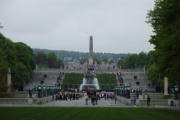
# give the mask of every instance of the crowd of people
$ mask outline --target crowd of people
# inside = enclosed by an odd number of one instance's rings
[[[90,94],[91,93],[76,92],[72,91],[74,92],[66,92],[62,91],[58,93],[54,96],[53,97],[54,100],[61,100],[68,101],[75,100],[79,100],[80,98],[85,96],[85,104],[87,105],[89,104],[89,100],[90,102],[93,106],[98,105],[98,101],[102,99],[106,100],[104,101],[109,100],[113,100],[115,101],[115,105],[117,100],[117,95],[115,93],[109,92],[93,92]],[[151,99],[149,95],[148,94],[147,101],[147,105],[150,106],[150,103]],[[136,105],[136,101],[137,99],[136,95],[135,95],[132,100],[134,105]]]
[[[111,100],[115,100],[115,103],[116,105],[117,97],[114,93],[96,93],[88,95],[87,95],[85,99],[85,102],[87,106],[88,104],[89,98],[91,100],[91,104],[93,105],[97,105],[98,104],[98,100],[102,99],[106,100],[111,99]]]
[[[63,100],[68,101],[69,99],[69,101],[73,100],[77,100],[83,96],[83,93],[77,92],[60,92],[56,94],[55,97],[56,100]]]

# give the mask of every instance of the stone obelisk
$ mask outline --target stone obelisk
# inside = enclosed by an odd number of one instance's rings
[[[80,90],[83,91],[87,90],[87,89],[91,90],[89,89],[94,90],[99,90],[99,85],[98,80],[95,75],[95,65],[92,63],[94,63],[93,60],[94,62],[93,53],[93,36],[90,36],[89,41],[89,64],[87,66],[87,73],[86,71],[85,75],[83,79],[83,82],[80,86]]]
[[[93,63],[93,36],[90,36],[89,45],[89,64],[92,65]]]

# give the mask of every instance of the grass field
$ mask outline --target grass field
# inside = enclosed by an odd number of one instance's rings
[[[155,109],[135,108],[114,108],[88,107],[81,107],[83,108],[77,107],[0,107],[0,120],[179,120],[180,118],[180,111],[177,111],[165,109]]]
[[[66,88],[79,88],[80,84],[82,84],[83,78],[84,75],[80,73],[65,73],[65,76],[63,82],[62,88],[68,87]]]
[[[117,86],[117,84],[116,75],[112,74],[102,73],[104,74],[97,74],[96,76],[97,78],[101,89],[109,89],[113,87],[113,86]]]

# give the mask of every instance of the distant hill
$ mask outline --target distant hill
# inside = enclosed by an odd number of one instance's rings
[[[82,58],[87,58],[89,57],[89,53],[88,52],[84,52],[70,51],[60,50],[56,50],[40,49],[34,48],[33,51],[35,54],[39,52],[40,51],[42,51],[47,54],[50,52],[54,52],[58,58],[62,58],[60,59],[65,60],[63,59],[69,57],[72,58],[74,60],[76,60]],[[111,59],[115,62],[116,62],[120,59],[119,58],[127,56],[129,54],[122,54],[106,53],[94,53],[94,55],[93,56],[98,59],[100,60],[107,59]]]

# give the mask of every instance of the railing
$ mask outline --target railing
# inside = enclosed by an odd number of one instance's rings
[[[28,99],[30,98],[0,98],[0,104],[28,104]]]
[[[33,104],[42,104],[47,103],[53,100],[53,96],[48,96],[50,97],[36,98],[0,98],[0,105],[3,104],[22,104],[27,105],[30,104],[28,105]],[[55,99],[55,96],[54,97]]]
[[[156,105],[167,106],[168,104],[168,100],[166,99],[153,99],[150,101],[150,105]],[[139,100],[138,99],[137,104],[142,106],[147,105],[147,100]],[[139,103],[138,104],[138,102],[139,102]]]

